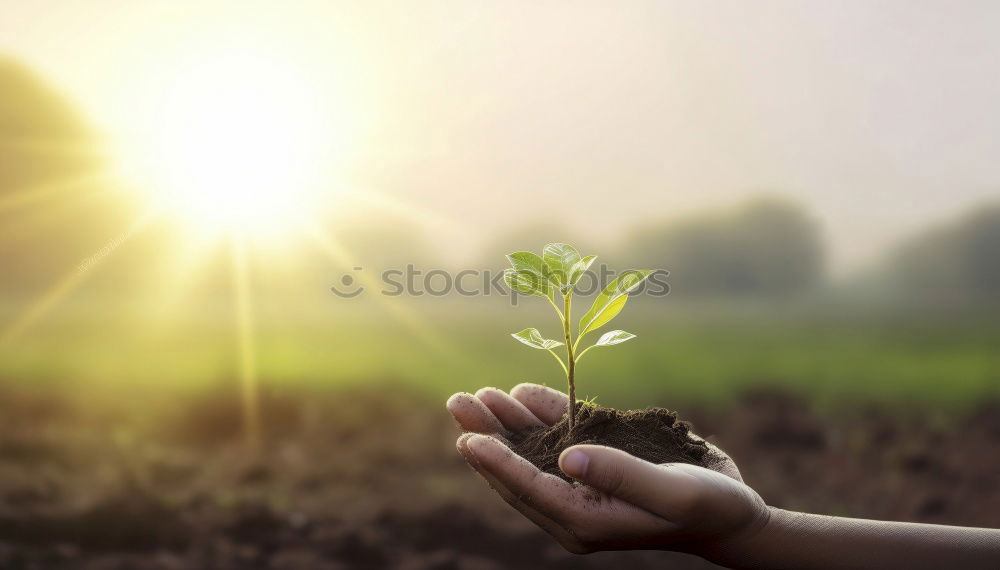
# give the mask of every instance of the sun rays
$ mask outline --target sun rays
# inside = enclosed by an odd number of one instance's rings
[[[206,343],[201,353],[219,378],[234,376],[238,381],[248,448],[260,446],[261,418],[258,383],[270,373],[265,365],[273,347],[258,338],[268,333],[268,302],[287,303],[267,288],[275,280],[299,293],[314,285],[317,258],[334,270],[352,266],[360,258],[341,242],[340,226],[376,219],[399,220],[461,232],[455,221],[350,180],[351,154],[367,148],[355,124],[364,104],[336,92],[343,86],[336,75],[297,68],[300,57],[282,58],[256,50],[259,46],[224,46],[155,70],[148,86],[139,86],[136,107],[121,110],[125,129],[90,139],[0,136],[0,155],[31,158],[59,157],[66,169],[49,169],[36,178],[12,182],[0,198],[0,215],[10,227],[57,250],[54,262],[36,265],[31,280],[49,274],[51,281],[6,307],[0,327],[0,351],[7,354],[43,337],[44,325],[72,307],[128,312],[124,332],[132,339],[140,336],[156,352],[176,338],[209,334],[218,344]],[[383,311],[390,324],[407,333],[420,353],[457,363],[462,358],[409,302],[382,296],[375,275],[360,274],[368,301]],[[316,283],[316,302],[347,303]],[[93,238],[65,244],[64,235]],[[123,331],[92,330],[93,334],[117,334]],[[235,349],[231,358],[226,350],[230,341]],[[392,365],[389,347],[385,363]]]
[[[338,223],[351,223],[351,210],[363,211],[365,219],[378,215],[438,226],[459,227],[454,222],[380,192],[352,189],[332,192],[331,210],[320,210],[300,204],[282,222],[288,224],[279,235],[257,231],[259,226],[222,225],[216,232],[204,232],[177,220],[173,212],[149,204],[113,237],[65,267],[60,278],[33,298],[14,306],[0,331],[0,351],[14,351],[32,330],[46,321],[85,284],[123,254],[134,265],[136,241],[158,243],[159,253],[151,258],[139,257],[145,265],[156,268],[158,278],[144,284],[142,305],[150,308],[139,321],[146,324],[136,334],[162,339],[163,329],[155,325],[168,323],[179,314],[190,314],[192,303],[202,293],[195,284],[222,270],[229,276],[228,294],[231,300],[231,339],[237,351],[231,365],[239,384],[248,450],[259,447],[261,423],[258,389],[261,356],[255,315],[260,309],[259,300],[254,297],[255,279],[251,268],[280,260],[287,265],[281,279],[305,281],[306,269],[295,261],[302,252],[320,252],[336,270],[351,265],[359,258],[338,240]],[[128,187],[137,185],[133,180],[122,181],[123,172],[111,165],[21,189],[0,198],[0,213],[12,214],[29,229],[46,218],[76,217],[82,204],[99,207],[129,198]],[[461,358],[438,333],[431,322],[417,314],[409,304],[378,295],[381,284],[372,276],[358,275],[371,300],[431,358],[446,358],[455,363]],[[219,255],[228,255],[230,263],[224,267],[213,261]],[[46,145],[35,145],[36,152],[48,152]],[[343,302],[329,293],[331,303]],[[117,302],[127,303],[131,300],[120,297]],[[226,199],[238,200],[238,192]],[[106,152],[103,145],[94,154]],[[182,334],[179,329],[168,334]]]
[[[207,259],[218,252],[220,246],[227,246],[234,260],[232,266],[234,296],[245,296],[240,306],[241,324],[236,328],[252,327],[250,292],[250,277],[246,274],[248,258],[255,256],[250,244],[261,242],[261,237],[250,231],[229,228],[216,238],[198,232],[173,241],[154,262],[166,266],[162,279],[157,281],[156,305],[150,312],[150,320],[154,321],[168,313],[192,293],[189,286],[205,268]],[[164,211],[146,210],[118,234],[65,269],[63,276],[19,311],[15,317],[0,331],[0,346],[9,344],[42,319],[121,249],[136,235],[165,218]],[[110,168],[21,190],[0,199],[0,209],[23,210],[23,219],[29,219],[32,214],[52,215],[65,205],[64,199],[71,194],[74,200],[89,200],[100,194],[112,194],[120,174]],[[301,248],[318,248],[334,264],[347,268],[356,257],[325,229],[322,222],[307,211],[297,216],[297,229],[287,232],[295,236],[282,247]],[[364,203],[370,212],[381,212],[406,219],[458,227],[456,223],[374,190],[366,193],[356,190],[342,193],[356,203]],[[442,354],[449,353],[446,343],[406,307],[378,299],[380,306],[429,348]],[[376,292],[381,284],[366,276],[359,276],[366,288]],[[295,256],[294,252],[286,251],[285,255]]]
[[[254,325],[250,284],[246,255],[246,245],[240,235],[233,235],[230,242],[234,299],[235,330],[237,341],[239,365],[240,387],[246,443],[251,452],[256,453],[260,445],[260,421],[259,400],[257,384],[257,358],[255,346]]]
[[[75,190],[111,180],[111,175],[106,172],[89,172],[74,176],[58,179],[48,183],[32,186],[21,191],[15,191],[5,196],[0,197],[0,213],[10,210],[28,207],[37,204],[43,207],[48,202],[64,198]]]
[[[53,309],[61,301],[70,294],[92,275],[94,270],[133,235],[141,231],[151,219],[147,214],[136,220],[124,233],[108,242],[101,248],[75,266],[64,276],[18,314],[13,321],[0,332],[0,347],[10,344]]]

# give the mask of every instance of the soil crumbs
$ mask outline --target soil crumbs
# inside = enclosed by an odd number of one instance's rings
[[[533,463],[542,471],[570,480],[559,468],[558,461],[561,452],[568,447],[580,444],[597,444],[621,449],[632,455],[653,463],[681,462],[709,467],[714,463],[710,449],[705,441],[691,437],[691,425],[687,422],[679,420],[677,413],[663,408],[624,411],[601,406],[583,405],[577,409],[577,422],[572,431],[568,430],[568,420],[566,416],[553,426],[525,431],[512,438],[510,442],[513,450]]]

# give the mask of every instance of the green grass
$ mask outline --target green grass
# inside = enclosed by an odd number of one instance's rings
[[[984,317],[849,314],[835,309],[780,311],[758,306],[668,307],[657,311],[637,303],[630,315],[622,315],[616,324],[639,335],[635,341],[614,350],[594,349],[578,379],[579,394],[599,396],[602,404],[621,406],[679,403],[725,404],[746,391],[768,386],[794,390],[817,402],[872,401],[910,406],[960,407],[1000,396],[1000,327]],[[562,388],[563,373],[548,355],[523,349],[507,335],[537,320],[542,307],[510,307],[463,300],[395,301],[397,307],[405,307],[422,333],[392,317],[393,313],[374,304],[337,301],[319,308],[278,303],[260,306],[256,319],[257,370],[261,383],[288,387],[403,382],[437,396],[487,385],[509,387],[521,381],[537,381]],[[240,373],[232,317],[227,306],[192,308],[169,323],[147,322],[122,308],[93,305],[62,308],[16,341],[0,348],[0,377],[5,382],[63,389],[161,388],[191,390],[235,381]]]

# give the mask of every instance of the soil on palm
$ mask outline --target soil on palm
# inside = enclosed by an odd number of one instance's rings
[[[680,462],[710,467],[716,462],[711,449],[702,439],[692,437],[689,423],[678,419],[677,413],[663,408],[624,411],[600,406],[578,405],[576,424],[570,433],[566,416],[551,427],[528,429],[509,438],[512,450],[529,460],[542,471],[570,480],[558,467],[558,457],[565,448],[579,444],[598,444],[617,448],[642,459],[655,463]]]

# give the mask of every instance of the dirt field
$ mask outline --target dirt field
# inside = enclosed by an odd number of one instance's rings
[[[230,394],[184,399],[144,410],[145,394],[122,395],[117,405],[59,398],[0,389],[0,569],[333,569],[356,568],[444,569],[665,567],[687,569],[712,567],[692,557],[651,552],[570,556],[501,502],[462,462],[452,448],[456,429],[440,403],[408,393],[385,398],[380,390],[316,394],[269,394],[263,402],[267,438],[261,458],[251,461],[241,450],[238,411]],[[686,410],[684,415],[736,459],[746,479],[771,505],[831,514],[969,525],[1000,526],[1000,406],[990,403],[959,419],[871,408],[843,410],[827,422],[799,400],[779,393],[756,393],[724,413]]]

